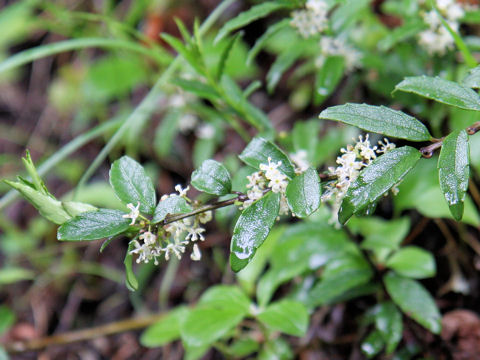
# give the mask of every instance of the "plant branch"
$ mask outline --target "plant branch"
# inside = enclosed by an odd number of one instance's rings
[[[35,351],[54,345],[63,345],[75,342],[95,339],[101,337],[132,330],[142,329],[162,319],[166,315],[163,313],[152,315],[150,315],[124,320],[103,325],[96,327],[89,328],[41,338],[24,341],[18,341],[5,344],[6,351],[10,353],[19,353],[29,351]]]
[[[424,158],[431,158],[436,150],[442,147],[445,137],[442,137],[442,138],[434,140],[432,144],[425,147],[420,148],[419,150]],[[473,135],[479,131],[480,131],[480,122],[477,122],[472,125],[466,128],[465,131],[466,131],[468,135]]]

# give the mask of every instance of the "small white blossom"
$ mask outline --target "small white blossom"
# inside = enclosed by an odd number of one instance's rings
[[[179,118],[178,123],[178,127],[181,133],[186,133],[194,129],[197,124],[198,120],[196,116],[192,114],[184,114]]]
[[[180,260],[181,259],[181,255],[185,252],[185,247],[184,245],[189,242],[183,242],[179,243],[171,243],[169,244],[164,248],[161,250],[165,252],[165,259],[168,261],[170,259],[170,255],[173,254]]]
[[[326,58],[330,56],[340,56],[344,58],[346,70],[351,71],[358,67],[360,62],[361,56],[360,52],[345,42],[344,38],[327,36],[322,36],[319,45],[321,50],[321,54],[316,60],[315,64],[318,68],[322,67]]]
[[[135,206],[131,203],[127,204],[127,208],[128,208],[132,211],[128,214],[126,214],[121,217],[125,218],[131,218],[132,220],[130,224],[130,225],[134,225],[136,221],[136,220],[139,216],[139,208],[140,204],[138,201],[137,206]]]
[[[215,135],[215,128],[213,125],[209,124],[203,124],[199,126],[198,126],[195,132],[196,136],[201,139],[212,139]]]
[[[197,244],[194,244],[193,247],[192,252],[190,256],[190,257],[193,261],[197,261],[201,260],[201,253],[199,248]]]
[[[157,240],[157,236],[149,231],[145,232],[139,236],[139,239],[143,240],[146,245],[151,245],[155,244],[156,240]]]
[[[198,219],[200,223],[205,224],[211,221],[212,219],[212,211],[208,211],[201,213],[197,215],[197,219]]]
[[[138,255],[136,262],[138,263],[142,262],[147,263],[153,259],[154,259],[156,266],[158,262],[156,258],[157,254],[153,250],[153,249],[150,245],[145,243],[141,244],[136,240],[134,240],[133,243],[135,247],[136,248],[132,250],[131,249],[130,254],[134,254]]]
[[[188,233],[185,239],[186,240],[188,240],[194,242],[198,240],[204,241],[205,239],[202,233],[205,232],[205,229],[200,227],[192,227],[188,228]]]
[[[379,141],[378,143],[380,146],[380,147],[377,151],[377,153],[385,153],[397,147],[396,146],[394,143],[390,143],[388,139],[384,137],[383,141]]]
[[[308,0],[305,9],[295,11],[290,15],[292,16],[291,25],[296,28],[302,37],[307,38],[322,33],[328,26],[328,21],[327,17],[328,11],[328,6],[326,2],[322,0]]]
[[[290,154],[290,158],[297,167],[296,166],[295,173],[300,174],[307,170],[310,166],[310,165],[307,159],[308,154],[306,150],[301,149],[294,153]]]
[[[182,189],[181,185],[179,184],[178,183],[175,187],[175,190],[180,194],[177,196],[183,197],[187,197],[187,192],[189,191],[190,187],[191,186],[187,186],[187,187]]]

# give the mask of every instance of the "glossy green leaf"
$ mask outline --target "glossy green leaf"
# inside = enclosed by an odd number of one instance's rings
[[[364,104],[349,104],[330,107],[320,113],[319,118],[323,119],[339,121],[347,124],[352,125],[364,130],[402,139],[413,141],[429,141],[432,137],[426,127],[418,120],[400,111],[395,110],[382,106],[376,106]]]
[[[344,58],[340,56],[328,56],[325,60],[320,69],[316,70],[316,75],[314,93],[314,104],[322,104],[327,98],[335,89],[344,75],[344,70],[345,64]]]
[[[286,190],[286,196],[288,205],[292,212],[301,219],[308,216],[314,212],[319,208],[321,201],[321,191],[320,180],[317,172],[312,168],[308,168],[305,172],[293,178],[289,183]]]
[[[322,275],[321,281],[312,288],[308,295],[307,305],[313,307],[330,303],[348,291],[358,286],[368,283],[372,277],[373,271],[368,263],[361,254],[350,254],[332,260],[328,262]]]
[[[269,193],[267,194],[244,210],[238,219],[233,232],[230,250],[230,263],[233,271],[237,272],[244,268],[251,260],[255,254],[256,250],[261,246],[268,234],[275,221],[279,211],[280,194],[276,193]]]
[[[57,233],[58,240],[76,241],[101,239],[117,235],[126,231],[129,227],[131,220],[122,216],[126,213],[117,210],[103,209],[99,209],[99,210],[83,213],[71,219],[60,226]]]
[[[133,256],[130,252],[135,249],[135,245],[134,245],[133,241],[131,241],[128,246],[128,248],[124,259],[125,277],[125,284],[127,288],[131,291],[136,291],[138,288],[138,281],[133,270]]]
[[[271,161],[276,163],[281,160],[281,164],[277,169],[291,179],[295,176],[295,171],[293,166],[289,159],[282,150],[281,150],[273,143],[261,137],[256,137],[250,141],[250,142],[239,156],[240,159],[248,165],[257,169],[259,169],[259,164],[268,164],[268,158],[271,158]]]
[[[172,80],[172,83],[178,86],[185,91],[193,94],[201,98],[207,99],[213,101],[217,101],[219,98],[219,96],[215,89],[214,89],[209,85],[204,83],[197,80],[192,80],[180,78],[176,78]]]
[[[14,323],[16,318],[15,313],[8,307],[4,305],[0,305],[0,336],[4,334]]]
[[[225,335],[240,322],[248,314],[250,303],[248,299],[239,289],[233,286],[218,286],[208,290],[201,298],[196,308],[195,308],[188,313],[181,326],[181,333],[182,339],[188,347],[199,347],[211,344]]]
[[[463,215],[464,203],[469,181],[469,167],[470,153],[468,140],[468,136],[465,130],[455,131],[450,134],[444,139],[438,162],[439,176],[440,186],[451,212],[452,216],[459,221]]]
[[[114,190],[118,198],[126,204],[130,203],[136,206],[140,202],[140,212],[150,215],[154,213],[156,202],[156,196],[154,187],[152,181],[147,175],[143,167],[138,162],[127,156],[123,156],[112,164],[110,171],[110,183]]]
[[[189,310],[185,307],[182,306],[174,309],[166,314],[164,317],[154,324],[148,327],[142,334],[140,338],[140,342],[143,346],[151,348],[159,347],[171,342],[180,338],[180,332],[181,324],[186,317]]]
[[[69,201],[64,201],[66,202],[62,202],[62,206],[65,211],[72,217],[74,217],[80,214],[85,212],[97,210],[97,208],[96,207],[86,203]]]
[[[469,71],[466,77],[464,78],[463,83],[464,85],[474,89],[480,89],[480,66],[477,66]]]
[[[480,97],[476,92],[469,88],[455,82],[443,79],[439,77],[430,77],[422,75],[424,76],[407,77],[396,86],[394,91],[400,91],[418,94],[418,95],[446,104],[469,110],[475,110],[480,111]]]
[[[414,280],[402,277],[393,273],[389,273],[384,276],[384,283],[389,294],[395,303],[404,313],[435,334],[439,334],[441,330],[441,316],[432,296],[428,292],[420,283]]]
[[[274,303],[269,306],[256,317],[268,327],[286,334],[294,336],[304,336],[308,328],[309,317],[307,310],[303,304],[292,300],[286,299],[278,302]]]
[[[386,266],[394,270],[398,274],[406,277],[420,279],[434,276],[436,272],[436,266],[434,257],[430,252],[415,246],[408,246],[399,250],[388,259]]]
[[[245,26],[254,21],[264,17],[275,11],[288,7],[287,2],[282,3],[273,1],[267,1],[251,7],[250,9],[241,13],[234,18],[225,23],[218,33],[214,41],[217,42],[233,31]]]
[[[384,345],[384,341],[382,335],[379,330],[373,330],[362,343],[361,345],[361,349],[362,353],[366,355],[368,359],[372,358],[379,353],[383,349]]]
[[[265,32],[257,39],[254,45],[250,50],[248,54],[247,60],[247,64],[251,64],[251,63],[258,54],[268,42],[272,36],[278,32],[286,27],[290,26],[290,19],[284,19],[274,24],[269,26]]]
[[[53,196],[46,195],[30,186],[23,184],[23,183],[4,180],[4,182],[21,193],[39,212],[42,216],[56,224],[63,224],[72,217],[67,213],[63,207],[61,202],[52,197]]]
[[[258,360],[290,360],[294,359],[294,355],[289,343],[281,337],[279,337],[274,339],[268,340],[263,346],[258,356]]]
[[[205,160],[198,169],[193,172],[191,178],[191,184],[197,189],[207,193],[221,196],[230,193],[232,187],[230,175],[224,165],[214,160]]]
[[[154,215],[151,223],[156,224],[165,219],[167,215],[187,213],[193,210],[191,206],[188,204],[184,198],[177,195],[174,195],[160,201],[155,209]]]
[[[374,316],[376,328],[380,333],[386,345],[386,353],[391,354],[396,348],[402,338],[403,332],[403,328],[402,315],[395,305],[391,302],[385,302],[380,304],[376,307]]]
[[[420,152],[416,149],[408,146],[404,146],[390,151],[374,160],[370,165],[362,170],[353,184],[351,184],[343,201],[339,213],[339,220],[343,225],[354,214],[363,210],[370,204],[376,201],[386,192],[401,180],[415,165],[421,156]]]

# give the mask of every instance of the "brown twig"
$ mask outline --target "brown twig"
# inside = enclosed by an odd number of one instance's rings
[[[6,351],[10,353],[17,353],[40,350],[49,346],[69,344],[75,342],[95,339],[101,337],[133,330],[141,329],[153,324],[161,319],[165,316],[164,312],[159,314],[151,315],[130,319],[123,320],[95,327],[75,331],[67,332],[61,334],[49,336],[41,338],[24,341],[18,341],[4,344]]]

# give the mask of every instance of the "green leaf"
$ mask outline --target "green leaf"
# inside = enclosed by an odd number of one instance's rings
[[[315,85],[314,94],[314,103],[318,105],[324,102],[327,98],[335,89],[344,75],[345,62],[343,56],[328,56],[325,60],[321,68],[316,71]]]
[[[248,10],[243,12],[223,25],[215,39],[215,43],[216,43],[233,31],[245,26],[252,22],[256,20],[264,17],[275,11],[285,8],[289,7],[287,2],[281,3],[272,1],[268,1],[257,5],[253,6]]]
[[[53,197],[49,192],[43,181],[37,171],[32,159],[31,158],[30,153],[27,149],[26,154],[26,155],[23,159],[22,157],[22,161],[29,175],[32,180],[34,189],[35,189],[45,195]]]
[[[9,181],[4,179],[4,182],[21,193],[39,212],[45,218],[54,223],[59,225],[64,223],[72,217],[64,210],[62,203],[51,196],[46,195],[41,192],[36,190],[30,186],[17,182]]]
[[[391,302],[385,302],[378,305],[375,310],[375,316],[374,314],[376,328],[380,333],[386,345],[386,353],[389,354],[393,353],[402,338],[403,328],[402,315],[395,305]]]
[[[249,166],[259,169],[259,164],[268,164],[268,158],[270,157],[272,162],[276,162],[281,161],[281,165],[277,168],[290,179],[293,179],[295,175],[295,171],[293,166],[289,159],[282,150],[281,150],[273,143],[261,137],[256,137],[250,141],[250,142],[239,156],[240,159]]]
[[[156,224],[164,220],[167,215],[180,214],[187,213],[193,210],[191,206],[187,203],[185,199],[177,195],[173,195],[159,202],[155,210],[153,218],[151,222],[152,224]]]
[[[434,257],[430,252],[415,246],[410,246],[402,248],[388,259],[386,266],[394,270],[398,274],[406,277],[420,279],[434,276],[436,272],[436,266]]]
[[[198,169],[193,172],[191,178],[191,183],[195,188],[209,194],[220,195],[225,195],[231,192],[232,187],[230,175],[224,165],[214,160],[205,160]]]
[[[228,353],[237,358],[245,358],[250,355],[258,351],[260,346],[258,342],[251,338],[243,338],[245,339],[240,339],[234,342],[228,349]]]
[[[417,281],[399,276],[393,273],[389,273],[384,276],[384,281],[387,291],[394,301],[404,313],[435,334],[439,334],[441,330],[441,316],[435,303],[433,298],[423,286]]]
[[[362,170],[353,184],[351,184],[343,201],[339,213],[339,220],[343,225],[354,214],[363,210],[370,204],[375,202],[387,191],[400,181],[415,165],[421,156],[420,152],[416,149],[408,146],[398,148],[394,149],[377,158],[367,167]]]
[[[172,83],[178,86],[186,92],[190,92],[198,97],[207,99],[213,102],[219,100],[219,95],[216,90],[209,85],[199,81],[180,78],[176,78],[172,80]]]
[[[263,48],[267,44],[271,37],[277,33],[281,30],[289,26],[290,26],[290,19],[284,19],[274,24],[269,26],[265,32],[257,39],[254,45],[249,52],[246,60],[247,64],[251,64],[254,59]]]
[[[477,66],[469,71],[467,76],[465,77],[463,81],[463,85],[467,86],[474,89],[480,89],[480,66]]]
[[[395,110],[382,106],[375,106],[364,104],[349,104],[330,107],[320,113],[319,118],[324,119],[338,121],[355,126],[364,130],[402,139],[413,141],[429,141],[432,137],[426,127],[418,120],[400,111]]]
[[[312,288],[308,295],[307,306],[314,307],[333,302],[338,297],[350,290],[358,286],[365,284],[370,281],[373,274],[371,267],[361,254],[347,254],[337,259],[333,259],[328,262],[322,275],[321,281]]]
[[[378,43],[378,47],[382,52],[386,52],[390,49],[397,44],[405,41],[415,36],[420,32],[428,27],[423,21],[417,18],[415,19],[410,19],[406,18],[406,23],[400,26],[395,28],[388,34],[381,39]]]
[[[72,217],[74,217],[80,214],[85,212],[97,210],[97,208],[96,207],[89,204],[80,202],[66,201],[67,202],[62,202],[62,206],[65,211]]]
[[[131,291],[136,291],[138,288],[138,281],[133,270],[133,256],[130,252],[135,249],[135,247],[133,241],[131,241],[128,246],[128,248],[124,259],[125,275],[125,284],[127,288]]]
[[[230,251],[230,263],[233,271],[237,272],[244,268],[251,260],[255,254],[256,250],[261,246],[271,229],[279,212],[280,194],[276,193],[267,194],[244,210],[237,221],[233,233]]]
[[[161,33],[161,38],[167,42],[172,48],[176,50],[178,54],[184,58],[199,74],[203,74],[204,70],[200,62],[201,58],[200,58],[199,54],[190,47],[185,46],[182,41],[175,37],[169,34]]]
[[[269,340],[263,345],[263,346],[258,356],[258,360],[290,360],[294,358],[293,352],[288,342],[281,337]]]
[[[231,52],[234,46],[238,39],[242,37],[242,32],[239,32],[229,40],[226,46],[223,50],[220,59],[218,63],[216,74],[216,79],[221,79],[222,76],[225,70],[226,63]]]
[[[405,78],[402,82],[396,85],[394,92],[399,91],[414,93],[432,100],[449,105],[469,110],[475,110],[480,111],[480,97],[476,92],[469,88],[452,81],[446,80],[439,77],[429,77],[422,75],[424,76],[409,77]]]
[[[257,316],[260,321],[270,328],[292,336],[304,336],[308,328],[309,317],[307,310],[303,304],[292,300],[286,299],[278,302],[274,303],[269,306]]]
[[[0,285],[6,285],[14,283],[19,281],[30,280],[34,278],[35,274],[30,270],[18,267],[5,267],[0,269]]]
[[[373,330],[362,343],[361,346],[361,350],[369,359],[380,353],[384,346],[384,340],[380,331],[376,330]]]
[[[99,210],[83,213],[71,219],[60,226],[57,233],[57,239],[71,241],[93,240],[105,238],[117,235],[126,231],[129,227],[131,219],[123,218],[124,212],[118,210],[104,209],[99,209]]]
[[[123,156],[112,164],[110,171],[110,183],[119,199],[125,203],[130,203],[135,206],[140,202],[140,212],[150,215],[154,213],[156,204],[156,196],[154,187],[152,181],[147,175],[143,167],[138,162],[127,156]]]
[[[319,176],[314,168],[308,168],[305,172],[293,178],[289,183],[286,190],[286,196],[288,205],[292,212],[301,219],[308,216],[314,212],[319,208],[321,201],[321,189]]]
[[[278,56],[270,68],[266,76],[267,80],[267,89],[270,94],[273,93],[276,86],[281,79],[282,75],[305,53],[303,47],[296,43],[296,46],[291,48],[290,50],[282,53]]]
[[[455,131],[450,134],[444,139],[438,162],[439,176],[440,186],[449,207],[452,215],[456,220],[460,221],[463,215],[464,203],[469,180],[469,171],[470,153],[468,140],[468,136],[465,130]]]
[[[0,305],[0,336],[4,334],[14,323],[16,318],[15,313],[8,307],[4,305]]]
[[[186,307],[182,306],[176,308],[169,312],[160,320],[146,329],[142,334],[140,338],[140,342],[143,346],[151,348],[160,347],[164,345],[180,338],[180,332],[181,324],[187,316],[189,310]]]
[[[181,332],[182,340],[186,343],[187,347],[199,347],[211,344],[225,335],[241,321],[249,311],[250,302],[242,292],[237,288],[233,286],[218,286],[208,290],[201,298],[196,308],[190,311],[187,315],[181,326]]]

